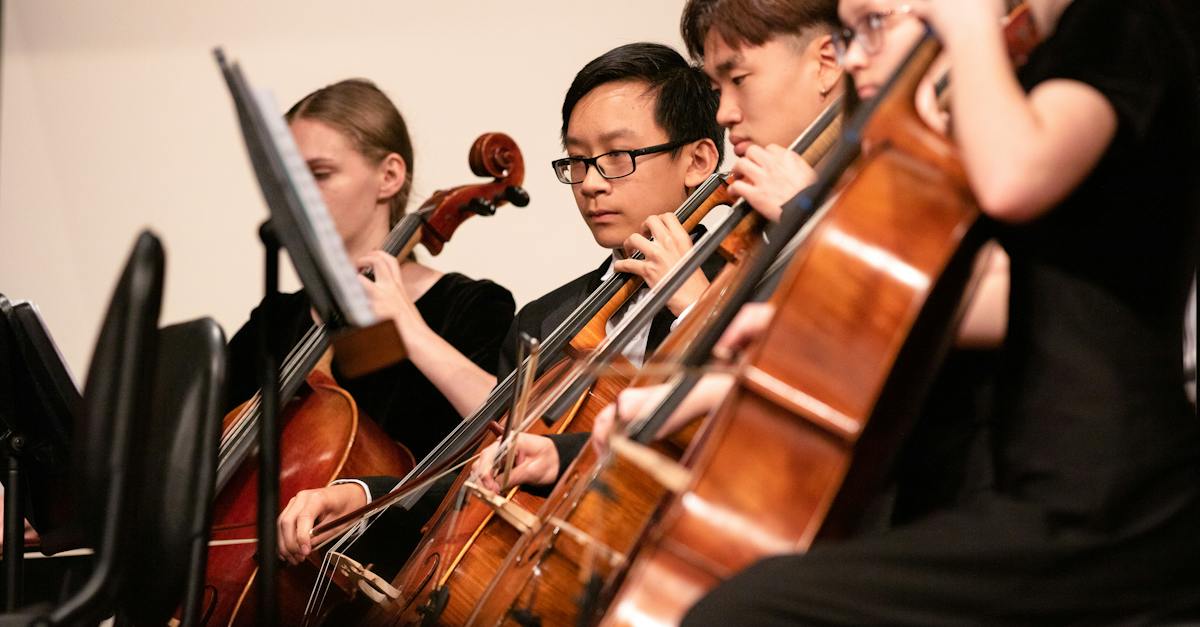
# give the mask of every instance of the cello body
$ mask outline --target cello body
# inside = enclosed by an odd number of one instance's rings
[[[280,502],[285,503],[301,490],[326,485],[339,478],[385,473],[404,474],[415,465],[411,453],[388,438],[374,422],[359,414],[353,398],[326,373],[316,369],[307,379],[307,389],[286,405],[281,413],[280,464]],[[205,605],[210,625],[252,625],[255,619],[255,582],[257,543],[209,547]],[[253,537],[256,532],[257,498],[257,466],[252,460],[243,464],[214,504],[212,540],[217,541]],[[281,599],[294,601],[281,603],[280,613],[282,624],[298,624],[302,621],[312,574],[300,567],[281,570]],[[229,417],[239,415],[236,408]]]

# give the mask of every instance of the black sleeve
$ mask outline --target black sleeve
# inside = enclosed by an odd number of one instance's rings
[[[371,499],[374,500],[388,493],[401,481],[401,477],[387,476],[372,476],[357,478],[366,484],[371,494]]]
[[[422,538],[423,529],[453,486],[457,474],[451,474],[435,482],[408,510],[398,507],[391,507],[384,511],[365,533],[346,550],[351,557],[361,562],[374,564],[374,571],[389,580],[401,569]],[[372,498],[376,499],[388,493],[400,481],[399,477],[379,477],[359,477],[372,491]]]
[[[1063,79],[1081,82],[1097,90],[1112,106],[1117,117],[1118,127],[1114,143],[1139,142],[1145,139],[1168,91],[1169,69],[1174,62],[1171,44],[1166,35],[1169,25],[1163,23],[1166,18],[1153,8],[1154,2],[1129,2],[1125,0],[1093,0],[1089,2],[1077,2],[1068,8],[1058,30],[1048,42],[1050,50],[1045,51],[1034,80],[1027,88],[1052,79]]]
[[[246,401],[259,390],[258,349],[258,336],[262,307],[261,303],[252,310],[248,321],[233,335],[227,346],[227,372],[224,408],[226,413]],[[278,364],[312,323],[309,313],[309,303],[302,291],[288,294],[280,294],[274,308],[270,330],[270,340]]]
[[[257,339],[258,327],[257,318],[253,316],[236,332],[227,345],[227,377],[225,389],[224,412],[227,413],[250,398],[258,390],[256,369],[257,355]]]
[[[447,316],[446,332],[441,336],[474,363],[490,373],[495,373],[499,357],[502,338],[513,322],[515,305],[512,295],[508,290],[491,281],[476,281],[460,293]]]
[[[558,478],[561,479],[570,465],[579,455],[590,438],[590,432],[572,433],[554,434],[546,436],[553,442],[559,458]]]

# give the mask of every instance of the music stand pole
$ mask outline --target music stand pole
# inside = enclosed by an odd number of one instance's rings
[[[23,594],[24,522],[24,516],[20,486],[21,470],[20,460],[25,444],[24,438],[10,430],[3,437],[3,452],[6,459],[6,474],[4,500],[4,523],[3,534],[4,552],[3,556],[4,570],[4,607],[7,612],[16,611],[21,605]]]
[[[279,398],[278,371],[270,334],[275,302],[278,294],[278,265],[280,244],[268,219],[258,230],[265,250],[264,277],[264,298],[260,309],[259,330],[261,413],[259,429],[258,546],[257,556],[259,564],[258,585],[257,625],[271,627],[278,625],[278,574],[279,562],[276,556],[277,530],[275,521],[279,506],[279,431],[277,422]]]

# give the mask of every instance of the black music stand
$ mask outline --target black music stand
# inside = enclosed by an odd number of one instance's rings
[[[27,517],[43,539],[43,549],[47,554],[78,546],[82,541],[72,521],[70,498],[66,499],[72,425],[82,406],[82,398],[35,307],[25,302],[12,302],[0,294],[0,361],[4,375],[5,402],[0,407],[0,452],[6,460],[6,470],[2,480],[5,486],[4,561],[4,609],[11,612],[21,606],[23,594],[24,521]]]
[[[271,215],[259,230],[265,248],[263,304],[260,309],[260,385],[262,397],[259,446],[258,529],[259,591],[257,625],[277,625],[277,575],[275,514],[279,511],[278,480],[278,422],[279,394],[278,369],[269,342],[268,330],[278,283],[278,253],[281,244],[286,249],[310,300],[332,334],[396,331],[393,324],[376,320],[318,189],[270,95],[252,90],[237,63],[228,64],[220,47],[213,52],[229,88],[252,165]],[[379,363],[388,363],[388,359],[373,355],[367,359]],[[397,347],[402,345],[397,338],[395,342],[376,344]]]

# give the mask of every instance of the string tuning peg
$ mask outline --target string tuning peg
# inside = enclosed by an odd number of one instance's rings
[[[529,194],[520,186],[510,186],[506,187],[503,193],[503,198],[516,207],[524,207],[528,205],[530,200]]]
[[[476,214],[484,216],[490,216],[496,214],[496,206],[492,203],[480,198],[472,198],[467,204],[466,209]]]

